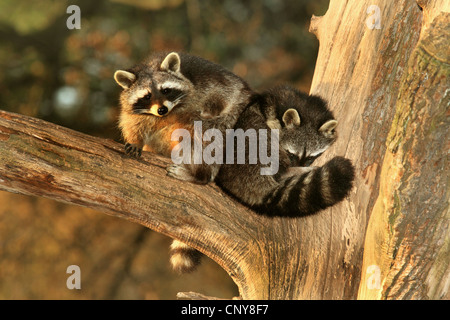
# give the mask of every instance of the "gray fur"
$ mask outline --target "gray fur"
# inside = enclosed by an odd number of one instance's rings
[[[222,132],[233,127],[242,111],[250,100],[252,92],[248,85],[240,78],[224,68],[216,64],[198,57],[182,53],[155,53],[143,62],[126,71],[120,70],[116,72],[115,79],[124,89],[121,94],[121,113],[119,124],[126,142],[137,147],[134,149],[145,148],[159,154],[170,157],[172,149],[171,133],[176,129],[180,128],[187,129],[193,137],[193,127],[194,121],[202,121],[204,131],[215,128]],[[218,165],[209,166],[197,165],[182,165],[184,168],[177,168],[181,165],[173,165],[168,168],[168,174],[179,179],[200,183],[207,183],[213,180],[219,169]],[[171,93],[165,94],[163,89],[171,89]],[[136,80],[133,82],[133,74]]]
[[[340,201],[347,195],[351,188],[354,176],[353,167],[349,160],[339,157],[334,158],[322,167],[310,167],[315,158],[321,155],[337,138],[335,130],[337,123],[332,114],[328,109],[325,101],[319,97],[307,95],[287,86],[281,86],[268,91],[259,96],[241,115],[235,127],[245,131],[251,128],[256,129],[279,129],[279,172],[275,175],[260,175],[261,164],[248,164],[248,143],[246,147],[246,156],[247,160],[245,164],[223,164],[215,180],[218,185],[238,200],[260,212],[271,215],[288,216],[294,217],[313,214]],[[235,149],[235,158],[239,151]]]
[[[240,114],[249,103],[252,92],[248,85],[240,78],[224,68],[207,60],[186,54],[173,52],[171,53],[155,53],[141,63],[127,70],[117,70],[114,76],[115,80],[123,89],[120,97],[121,109],[119,125],[126,143],[125,148],[126,153],[136,157],[140,157],[142,149],[170,157],[174,143],[170,140],[175,129],[186,129],[194,136],[193,131],[194,121],[202,121],[203,132],[214,127],[224,133],[226,129],[233,128]],[[183,180],[199,183],[207,183],[213,180],[218,173],[220,165],[216,164],[212,165],[201,164],[179,165],[173,165],[167,167],[168,175]],[[177,241],[173,245],[172,249],[173,267],[184,272],[194,268],[199,262],[196,251]],[[170,93],[165,93],[169,89]]]

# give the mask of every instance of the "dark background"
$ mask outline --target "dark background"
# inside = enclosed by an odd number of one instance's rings
[[[111,1],[1,0],[0,8],[0,109],[36,117],[93,135],[122,141],[117,127],[119,86],[113,80],[113,71],[130,67],[152,51],[167,50],[190,52],[221,64],[245,79],[256,90],[261,90],[279,83],[288,83],[308,93],[314,69],[319,42],[308,31],[311,14],[324,15],[328,6],[328,0],[306,0],[284,1],[280,0],[222,1],[192,0],[117,0]],[[211,260],[205,258],[201,267],[193,274],[179,276],[170,271],[168,251],[171,239],[135,224],[84,208],[59,203],[46,199],[22,196],[0,191],[0,299],[174,299],[178,291],[191,291],[226,298],[238,295],[237,288],[225,272]],[[66,268],[73,264],[81,267],[81,290],[68,290]],[[69,30],[65,23],[70,16],[65,10],[73,3],[81,8],[81,29]]]

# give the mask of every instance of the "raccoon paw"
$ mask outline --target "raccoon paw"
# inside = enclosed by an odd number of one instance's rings
[[[142,148],[135,144],[126,143],[125,146],[125,152],[126,154],[131,156],[135,158],[139,158],[141,156],[142,152]]]
[[[189,169],[182,165],[172,164],[166,168],[168,177],[169,176],[180,180],[192,182],[196,180],[195,179],[192,175]]]
[[[210,181],[211,177],[211,172],[206,168],[208,167],[197,166],[185,167],[187,166],[173,164],[166,168],[168,176],[175,178],[179,180],[186,181],[199,184],[206,184]]]

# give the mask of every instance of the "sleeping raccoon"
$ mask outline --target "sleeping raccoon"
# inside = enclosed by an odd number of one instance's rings
[[[222,164],[215,181],[221,188],[242,203],[260,213],[272,216],[298,217],[314,214],[343,200],[351,190],[354,177],[354,168],[350,161],[342,157],[335,157],[321,167],[310,167],[314,160],[322,154],[338,138],[335,130],[337,123],[324,100],[317,96],[310,96],[287,86],[278,86],[256,97],[243,112],[235,125],[235,129],[279,129],[279,161],[278,172],[273,175],[261,175],[261,168],[265,166],[260,164],[250,164],[248,140],[245,145],[245,164]],[[191,270],[200,262],[198,252],[182,244],[174,243],[172,248],[173,260]],[[241,150],[234,149],[235,160]]]
[[[287,86],[278,86],[264,93],[241,114],[235,128],[250,129],[279,129],[279,169],[275,175],[260,175],[261,164],[249,164],[248,142],[245,149],[247,161],[243,164],[223,164],[215,180],[220,187],[243,203],[260,212],[275,216],[285,216],[298,217],[316,213],[341,201],[350,191],[354,177],[354,169],[350,160],[340,157],[334,158],[321,167],[310,167],[313,161],[323,153],[337,138],[335,130],[337,123],[332,114],[328,109],[325,101],[317,96],[309,96],[297,90]]]
[[[120,97],[121,109],[119,123],[125,142],[125,152],[135,157],[140,157],[142,149],[170,157],[173,147],[177,144],[172,139],[172,133],[177,129],[187,129],[193,137],[194,121],[202,121],[203,131],[214,128],[223,132],[227,129],[233,127],[243,109],[248,105],[252,92],[248,85],[240,78],[221,66],[198,57],[182,53],[157,53],[152,55],[145,61],[127,70],[119,70],[115,72],[114,77],[116,81],[123,89]],[[206,183],[213,181],[221,165],[194,164],[192,160],[189,164],[168,166],[168,174],[173,177],[198,183]],[[195,257],[200,255],[197,251],[180,242],[175,240],[171,247],[171,261],[174,269],[181,272],[192,271],[196,264],[183,264],[183,259],[178,259],[178,253],[181,251],[195,261]]]

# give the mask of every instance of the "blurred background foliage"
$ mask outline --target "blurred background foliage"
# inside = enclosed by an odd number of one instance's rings
[[[37,117],[89,134],[122,141],[117,126],[119,88],[111,77],[116,69],[130,67],[152,51],[169,50],[190,52],[221,64],[245,79],[256,90],[261,90],[279,83],[289,83],[305,91],[309,91],[319,43],[308,31],[311,14],[324,15],[328,6],[328,0],[251,0],[247,1],[229,0],[216,1],[198,0],[101,0],[97,1],[25,0],[1,0],[0,8],[0,109]],[[211,260],[205,258],[199,270],[189,275],[178,276],[170,270],[167,250],[171,240],[143,227],[84,208],[67,205],[48,200],[0,192],[0,299],[174,299],[178,291],[194,291],[209,295],[227,298],[238,295],[237,288],[225,272]],[[66,268],[73,263],[81,267],[82,290],[68,290],[66,286]],[[65,11],[70,4],[77,4],[81,10],[81,29],[69,30],[65,24],[70,15]]]

